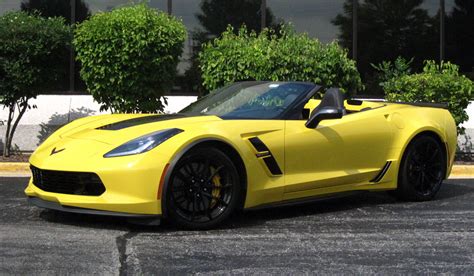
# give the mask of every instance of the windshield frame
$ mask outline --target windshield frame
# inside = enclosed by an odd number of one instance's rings
[[[306,102],[317,92],[323,87],[310,82],[292,81],[241,81],[239,82],[235,82],[213,91],[207,95],[201,98],[187,106],[178,112],[178,114],[182,114],[188,116],[216,116],[222,119],[256,120],[278,120],[293,119],[297,113],[298,114],[297,110],[299,107],[303,108],[305,102]],[[308,89],[302,93],[281,112],[277,115],[273,117],[265,118],[250,117],[230,116],[221,116],[213,114],[199,113],[186,112],[186,108],[187,109],[194,105],[201,103],[206,100],[210,97],[218,97],[219,93],[232,87],[241,85],[245,88],[262,84],[267,84],[273,84],[271,83],[279,84],[304,84],[309,85]]]

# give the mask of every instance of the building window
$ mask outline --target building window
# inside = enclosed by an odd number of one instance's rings
[[[306,0],[267,0],[267,6],[273,14],[276,19],[276,21],[281,20],[284,22],[291,22],[297,32],[306,32],[311,37],[319,39],[321,42],[328,43],[338,38],[339,28],[333,22],[337,15],[344,13],[344,0],[314,0],[310,1]]]
[[[445,28],[446,32],[446,39],[445,43],[446,47],[446,59],[454,63],[459,65],[462,72],[472,79],[474,79],[474,5],[474,1],[470,0],[446,0],[446,24]]]
[[[439,6],[439,0],[414,1],[370,0],[359,0],[357,11],[357,54],[357,65],[367,89],[365,93],[372,94],[378,94],[382,93],[374,74],[371,64],[377,64],[385,60],[394,60],[399,56],[409,59],[413,58],[413,66],[417,69],[421,68],[425,59],[439,59],[439,19],[437,19],[437,10]],[[354,0],[346,0],[344,6],[344,12],[337,15],[333,22],[339,29],[339,36],[341,45],[349,49],[353,48],[352,33],[352,9]]]

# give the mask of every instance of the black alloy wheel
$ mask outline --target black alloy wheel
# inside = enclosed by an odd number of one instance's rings
[[[408,146],[404,154],[400,167],[398,182],[398,187],[396,193],[399,197],[406,200],[421,201],[429,200],[433,199],[436,194],[439,190],[446,175],[447,165],[446,155],[443,149],[443,145],[431,136],[426,135],[415,138]]]
[[[237,208],[241,193],[241,188],[238,171],[230,158],[218,149],[206,147],[194,149],[182,157],[175,166],[171,175],[167,192],[167,198],[166,203],[169,216],[172,221],[181,226],[192,229],[206,229],[214,227],[227,218]]]

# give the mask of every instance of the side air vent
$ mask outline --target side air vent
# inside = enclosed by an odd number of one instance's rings
[[[249,138],[250,144],[251,143],[257,152],[256,157],[258,158],[262,158],[266,166],[272,175],[279,175],[283,174],[276,160],[267,146],[257,137],[251,137],[253,138]]]
[[[376,176],[375,178],[370,181],[371,182],[377,183],[377,182],[381,181],[384,176],[390,167],[392,161],[387,161],[386,163],[380,171]]]
[[[263,160],[270,171],[273,175],[281,175],[282,173],[282,172],[277,163],[274,157],[272,156],[267,157],[263,158]]]
[[[257,137],[253,137],[249,139],[249,140],[254,147],[258,152],[262,152],[269,151],[268,147]]]

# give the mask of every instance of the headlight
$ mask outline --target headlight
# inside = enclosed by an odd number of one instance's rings
[[[183,130],[175,128],[158,131],[135,139],[128,142],[116,148],[109,152],[104,155],[105,158],[123,156],[139,154],[150,150],[154,148],[175,135],[183,132]]]

